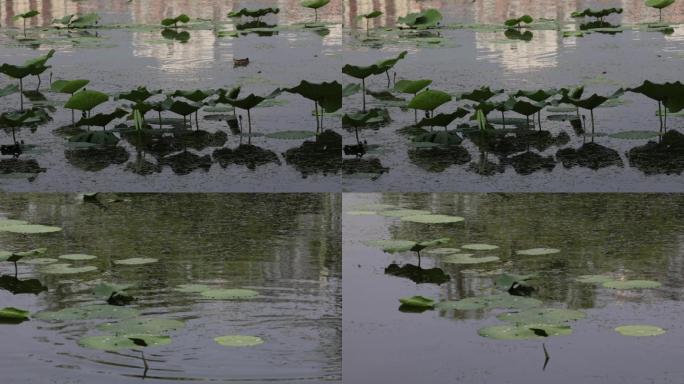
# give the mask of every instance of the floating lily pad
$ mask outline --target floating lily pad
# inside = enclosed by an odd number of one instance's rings
[[[190,293],[198,293],[212,289],[212,287],[206,285],[200,284],[181,284],[183,285],[178,285],[174,290],[179,292]]]
[[[379,213],[380,215],[390,217],[399,217],[399,218],[407,216],[420,215],[429,215],[432,213],[429,211],[422,210],[404,209],[398,210],[386,210]]]
[[[58,257],[61,259],[76,261],[87,260],[91,260],[96,258],[97,257],[93,255],[83,254],[65,254]]]
[[[29,312],[18,308],[10,307],[7,307],[0,309],[0,323],[11,324],[17,324],[27,320],[29,320]]]
[[[121,292],[131,287],[131,284],[121,284],[105,283],[101,283],[96,286],[93,290],[93,294],[97,297],[105,299],[109,298],[113,293],[117,292]]]
[[[656,281],[644,280],[613,280],[602,283],[603,287],[607,288],[616,289],[648,289],[661,287],[661,283]]]
[[[609,281],[613,281],[614,279],[613,277],[605,275],[581,275],[576,278],[575,281],[583,283],[596,284],[601,284]]]
[[[201,291],[201,295],[206,298],[213,299],[221,300],[242,299],[248,299],[256,297],[260,294],[256,291],[247,289],[210,289],[210,290]]]
[[[97,267],[93,266],[72,267],[71,264],[61,263],[55,263],[53,264],[49,264],[40,270],[42,273],[49,274],[74,274],[91,272],[97,270]]]
[[[416,245],[416,242],[407,240],[370,240],[362,242],[369,246],[380,247],[384,251],[390,253],[409,251],[412,247]]]
[[[118,334],[156,334],[183,328],[185,324],[184,322],[177,320],[161,318],[133,318],[122,320],[118,322],[110,322],[99,324],[96,328],[102,331]]]
[[[487,244],[475,243],[473,244],[466,244],[461,246],[461,248],[469,250],[475,250],[479,251],[494,250],[499,248],[499,246]]]
[[[62,309],[57,311],[45,311],[37,313],[34,317],[41,320],[48,321],[66,321],[81,320],[104,319],[120,319],[131,318],[139,316],[139,312],[132,308],[109,305],[90,305],[88,306]]]
[[[477,333],[481,336],[494,339],[505,340],[517,340],[540,339],[552,336],[563,336],[570,335],[572,331],[571,327],[564,325],[534,324],[528,324],[519,326],[505,325],[490,326],[479,329]]]
[[[516,254],[520,255],[533,256],[547,255],[552,254],[559,253],[560,251],[559,249],[549,248],[531,248],[533,249],[529,249],[516,251]]]
[[[119,265],[141,265],[155,263],[159,260],[155,258],[128,258],[130,259],[114,260],[113,262],[114,264]]]
[[[141,348],[132,339],[139,339],[144,341],[147,347],[152,347],[170,344],[172,340],[169,336],[144,334],[128,334],[126,335],[114,336],[110,335],[96,336],[86,336],[81,338],[78,342],[79,345],[83,347],[110,351],[114,351],[124,349],[134,349]]]
[[[636,140],[642,140],[654,138],[659,136],[659,133],[654,131],[625,131],[623,132],[619,132],[607,135],[608,137],[617,139]]]
[[[14,225],[8,225],[0,226],[0,231],[15,233],[26,234],[31,234],[50,233],[62,231],[62,228],[53,226],[42,225],[36,224],[16,224]]]
[[[437,214],[420,214],[418,215],[405,216],[401,218],[402,221],[431,224],[441,224],[454,223],[464,221],[463,217],[454,216]]]
[[[284,131],[269,133],[265,135],[265,137],[274,139],[293,140],[301,140],[316,136],[316,132],[312,131],[298,131],[292,130],[294,131]]]
[[[648,325],[626,325],[622,326],[615,327],[615,331],[625,336],[633,336],[637,337],[650,336],[655,336],[660,335],[666,333],[664,329],[656,326]]]
[[[512,295],[505,293],[495,295],[465,298],[457,301],[447,301],[441,302],[436,305],[436,308],[445,309],[467,310],[484,309],[492,309],[496,308],[505,309],[528,309],[537,307],[542,305],[542,301],[532,298]]]
[[[37,265],[44,265],[56,263],[60,260],[57,259],[51,258],[34,258],[30,259],[22,259],[20,262],[24,264]]]
[[[223,346],[234,347],[245,347],[256,346],[264,343],[264,340],[259,337],[254,336],[236,335],[228,335],[214,338],[215,342]]]
[[[346,214],[356,216],[366,216],[374,215],[378,214],[374,211],[368,211],[356,210],[354,211],[347,211]]]
[[[461,250],[457,248],[436,248],[434,249],[429,249],[425,251],[426,253],[438,255],[450,255],[459,253]]]
[[[0,219],[0,227],[11,226],[21,225],[25,225],[29,223],[27,222],[22,220],[6,219]]]
[[[430,309],[435,306],[435,300],[421,296],[414,296],[401,298],[399,300],[401,304],[408,307],[419,308]]]
[[[559,324],[586,318],[586,313],[580,311],[567,309],[553,308],[533,308],[521,312],[507,313],[503,313],[497,316],[498,319],[519,324],[541,323],[546,324]]]
[[[446,256],[441,259],[442,262],[454,264],[476,264],[492,262],[499,261],[501,258],[494,256],[490,256],[474,257],[473,254],[461,253],[463,254],[454,254]]]

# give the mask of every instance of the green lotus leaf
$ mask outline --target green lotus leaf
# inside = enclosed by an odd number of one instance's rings
[[[438,25],[442,18],[442,14],[436,9],[428,9],[421,12],[415,13],[410,13],[403,17],[399,17],[398,22],[413,28],[421,28],[421,29],[434,27]]]
[[[110,322],[102,323],[96,326],[97,329],[106,332],[117,334],[157,334],[179,329],[183,328],[186,324],[182,321],[163,318],[155,318],[140,317],[134,318],[124,319],[117,322]]]
[[[370,19],[376,18],[382,15],[384,13],[380,11],[372,11],[372,12],[365,14],[364,14],[357,16],[357,18],[361,18]]]
[[[50,233],[62,231],[62,228],[54,226],[41,225],[37,224],[17,224],[11,225],[0,226],[0,231],[23,234],[33,234]]]
[[[120,319],[131,318],[139,316],[139,311],[133,308],[117,306],[103,304],[101,305],[93,305],[71,308],[66,308],[56,311],[45,311],[37,313],[34,317],[41,320],[48,321],[64,321],[83,320],[106,319]]]
[[[478,243],[475,243],[471,244],[466,244],[461,246],[461,248],[469,250],[485,251],[490,250],[494,250],[499,248],[499,246],[487,244]]]
[[[209,299],[224,300],[228,300],[249,299],[257,297],[259,294],[259,292],[253,290],[245,289],[209,289],[211,290],[206,290],[199,293],[204,297]]]
[[[22,79],[27,76],[31,75],[32,69],[28,67],[12,65],[5,63],[0,66],[0,72],[10,77],[17,79]]]
[[[196,112],[201,106],[200,104],[183,102],[185,101],[176,100],[170,105],[169,110],[173,112],[182,116],[186,116]]]
[[[560,253],[560,249],[548,248],[531,248],[533,249],[529,249],[516,251],[516,254],[520,255],[529,256],[537,256],[553,254]]]
[[[85,118],[80,119],[76,124],[76,126],[95,126],[104,127],[116,119],[121,118],[127,115],[129,113],[123,109],[117,108],[114,112],[106,114],[104,113],[99,113],[95,115]]]
[[[478,334],[481,336],[493,339],[506,340],[528,340],[541,339],[552,336],[564,336],[572,334],[572,328],[566,325],[534,324],[527,324],[518,326],[506,325],[488,326],[478,330]]]
[[[416,94],[424,88],[428,86],[432,83],[432,80],[428,79],[424,80],[400,80],[396,82],[394,86],[394,90],[398,92],[412,94]]]
[[[356,216],[366,216],[375,215],[378,213],[374,211],[365,211],[359,210],[355,210],[353,211],[347,211],[346,214]]]
[[[39,56],[35,58],[27,60],[24,62],[23,66],[28,68],[31,70],[31,74],[36,75],[42,73],[46,69],[45,65],[49,59],[53,57],[55,50],[51,49],[47,54]]]
[[[189,22],[190,21],[190,17],[184,14],[182,14],[174,18],[167,18],[162,20],[161,23],[164,26],[168,26],[177,25],[179,22],[184,24]]]
[[[657,288],[661,287],[661,283],[656,281],[646,280],[611,280],[611,281],[602,282],[602,286],[606,288],[627,290],[630,289],[648,289]]]
[[[85,28],[94,26],[98,21],[101,17],[96,13],[89,13],[84,15],[75,15],[75,18],[71,18],[71,19],[68,23],[69,27],[76,28]]]
[[[5,307],[0,310],[0,324],[17,324],[27,320],[29,320],[29,312],[18,308],[10,307]]]
[[[464,93],[460,95],[460,98],[477,102],[483,102],[489,99],[494,96],[495,96],[504,92],[503,89],[496,90],[492,90],[487,85],[482,87],[474,90],[470,92]]]
[[[113,263],[117,265],[141,265],[154,263],[158,262],[158,259],[154,258],[127,258],[129,259],[114,260]]]
[[[0,219],[0,227],[9,226],[21,225],[25,225],[29,223],[27,221],[10,219]]]
[[[555,89],[551,89],[547,90],[539,89],[541,90],[530,91],[520,90],[513,96],[520,97],[525,97],[532,100],[536,102],[541,102],[559,93],[559,91]]]
[[[417,94],[408,104],[408,108],[424,110],[431,111],[444,104],[448,102],[452,99],[451,95],[441,91],[428,89]]]
[[[145,347],[152,347],[170,344],[172,341],[169,336],[145,334],[128,334],[124,335],[119,335],[115,336],[111,335],[93,336],[86,336],[79,339],[78,344],[83,347],[109,351],[115,351],[123,349],[136,349],[142,346],[140,343],[135,343],[133,339],[143,340]]]
[[[342,97],[347,97],[355,94],[361,91],[361,85],[356,83],[352,83],[344,86],[342,90]]]
[[[97,256],[85,254],[65,254],[58,257],[61,259],[76,261],[85,260],[91,260],[97,258]]]
[[[407,307],[419,308],[426,309],[431,309],[436,305],[435,300],[421,296],[413,296],[409,297],[400,298],[399,300],[401,304]]]
[[[253,94],[251,94],[241,99],[231,99],[227,100],[229,104],[233,105],[235,107],[247,110],[251,109],[255,107],[265,100],[273,95],[266,97],[257,96]]]
[[[243,8],[238,11],[229,12],[227,16],[231,18],[241,17],[244,16],[248,17],[259,18],[265,16],[269,14],[279,14],[279,8],[275,8],[267,7],[269,8],[251,9]]]
[[[657,326],[649,325],[625,325],[616,327],[615,330],[622,335],[627,336],[643,337],[646,336],[655,336],[660,335],[666,333],[664,329]]]
[[[24,259],[20,262],[24,264],[35,265],[44,265],[56,263],[60,260],[52,258],[51,258],[33,258],[29,259]]]
[[[629,91],[642,94],[654,100],[662,102],[669,112],[675,113],[684,109],[684,84],[678,81],[673,83],[668,82],[660,84],[654,83],[647,80],[639,87],[628,89]]]
[[[416,245],[416,242],[407,240],[368,240],[363,242],[365,245],[369,246],[378,247],[382,248],[384,252],[392,253],[408,251]]]
[[[522,23],[529,24],[533,22],[533,18],[529,15],[523,15],[523,16],[516,18],[509,19],[504,22],[505,25],[509,27],[514,27],[519,25]]]
[[[79,90],[88,84],[89,84],[90,80],[82,79],[77,79],[75,80],[56,80],[51,84],[50,89],[54,92],[72,94]]]
[[[495,262],[500,260],[500,258],[495,256],[487,256],[475,257],[471,254],[463,253],[465,254],[456,254],[448,255],[440,259],[443,263],[457,264],[477,264],[484,263]]]
[[[432,212],[424,210],[408,209],[398,209],[396,210],[386,210],[378,213],[379,215],[389,217],[401,217],[415,215],[430,215]]]
[[[322,7],[326,5],[331,1],[329,0],[304,0],[299,4],[304,7],[313,9],[317,9]]]
[[[646,0],[645,3],[646,6],[658,9],[663,9],[667,7],[675,2],[675,0]]]
[[[181,284],[183,285],[178,285],[174,290],[179,292],[190,293],[201,293],[201,292],[213,289],[212,287],[206,285],[200,284]]]
[[[457,248],[435,248],[426,251],[427,253],[435,255],[447,255],[459,253],[461,250]]]
[[[517,100],[513,106],[512,110],[516,112],[525,116],[529,116],[534,114],[540,111],[544,106],[544,104],[540,104],[535,102],[529,102],[522,100]]]
[[[417,246],[424,248],[437,245],[445,244],[449,242],[451,238],[443,237],[445,238],[441,238],[425,241],[419,242],[418,241]]]
[[[117,96],[118,99],[128,100],[134,103],[138,104],[143,102],[152,96],[158,94],[162,93],[162,90],[156,90],[150,91],[145,86],[140,86],[128,92],[122,93]],[[176,92],[181,92],[180,90]]]
[[[462,217],[446,215],[430,214],[420,214],[418,215],[403,216],[401,219],[403,221],[419,223],[434,224],[443,224],[460,222],[466,220]]]
[[[575,278],[575,281],[582,283],[597,284],[602,284],[602,283],[615,280],[613,277],[605,275],[582,275]]]
[[[415,125],[418,127],[431,126],[445,127],[452,123],[455,119],[464,117],[470,112],[462,108],[458,108],[455,112],[447,114],[441,113],[429,118],[424,118]]]
[[[87,90],[81,90],[81,91],[74,93],[66,103],[64,107],[68,109],[74,109],[82,111],[89,111],[101,104],[109,100],[109,96],[103,93],[97,91]]]
[[[259,337],[254,336],[238,335],[227,335],[214,338],[215,342],[222,346],[233,347],[247,347],[256,346],[264,343],[264,340]]]
[[[382,124],[390,121],[389,112],[385,109],[373,109],[365,113],[360,113],[344,114],[342,118],[342,123],[343,127],[363,127],[375,124]]]
[[[657,132],[651,131],[640,131],[626,131],[609,134],[608,137],[616,139],[635,140],[643,140],[655,138],[661,135]]]
[[[364,79],[372,75],[380,74],[384,72],[379,66],[375,64],[368,66],[358,66],[347,64],[342,68],[342,73],[353,77],[359,79]]]
[[[586,318],[586,313],[580,311],[567,309],[551,308],[533,308],[521,312],[503,313],[496,317],[501,320],[518,324],[542,323],[545,324],[559,324]]]
[[[20,91],[19,87],[15,84],[10,84],[1,89],[0,87],[0,97],[2,97],[17,93]]]
[[[25,19],[30,18],[31,18],[40,14],[40,12],[36,10],[30,10],[30,11],[20,14],[17,15],[13,17],[13,20],[17,20],[21,18]]]
[[[106,299],[110,297],[114,293],[124,291],[132,286],[129,284],[125,284],[103,283],[99,283],[93,290],[93,294],[97,297],[102,299]]]
[[[47,248],[39,248],[31,250],[19,252],[15,252],[12,254],[21,257],[26,257],[35,256],[43,254],[47,251]]]
[[[215,90],[201,90],[197,89],[192,91],[181,90],[177,90],[169,96],[176,97],[183,97],[193,102],[197,103],[202,101],[206,99],[206,98],[215,94]]]
[[[49,264],[44,267],[40,271],[45,274],[75,274],[91,272],[96,271],[98,267],[92,266],[72,267],[71,264],[61,263],[55,263],[53,264]]]
[[[312,83],[302,80],[298,86],[282,89],[285,91],[298,94],[308,99],[316,102],[323,108],[325,112],[331,113],[339,110],[342,106],[342,85],[336,81],[332,82]]]
[[[406,51],[402,51],[397,57],[389,59],[382,60],[374,64],[380,69],[378,70],[380,70],[384,72],[392,68],[398,61],[402,59],[406,56],[408,52]]]

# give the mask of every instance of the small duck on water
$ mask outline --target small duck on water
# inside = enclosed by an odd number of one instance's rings
[[[235,59],[234,57],[233,61],[234,67],[236,67],[247,66],[249,63],[249,58],[239,59]]]

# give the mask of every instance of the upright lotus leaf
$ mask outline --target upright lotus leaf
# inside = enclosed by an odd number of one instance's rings
[[[204,100],[208,97],[216,93],[216,90],[202,90],[196,89],[198,90],[191,91],[177,90],[169,96],[176,97],[183,97],[194,102],[200,102]]]
[[[0,66],[0,73],[3,73],[8,76],[19,80],[20,100],[20,110],[23,111],[23,78],[32,74],[34,68],[27,66],[18,66],[5,63]]]
[[[384,13],[380,11],[372,11],[372,12],[364,14],[357,16],[358,18],[362,18],[369,19],[376,18],[382,15]]]
[[[318,19],[317,10],[322,7],[326,5],[331,1],[329,0],[304,0],[299,4],[304,7],[312,9],[314,9],[315,15],[314,23],[315,21],[316,23]]]
[[[257,18],[258,19],[269,14],[279,14],[279,8],[273,8],[269,7],[267,8],[255,9],[251,9],[243,8],[238,11],[229,12],[227,16],[231,18],[235,18],[244,16],[247,17]]]
[[[6,307],[1,309],[0,310],[0,324],[17,324],[27,320],[29,320],[29,312],[18,308],[10,307]]]
[[[161,90],[157,90],[149,91],[145,86],[140,86],[128,92],[122,93],[117,96],[117,99],[121,99],[128,100],[137,104],[143,102],[152,96],[159,94],[163,91]]]
[[[71,20],[77,15],[73,14],[68,14],[70,15],[66,15],[61,18],[57,19],[55,19],[51,22],[54,24],[60,24],[65,26],[69,26],[71,22]]]
[[[418,109],[426,111],[432,111],[442,105],[448,102],[452,99],[451,95],[441,91],[428,89],[419,93],[409,102],[408,106],[409,108]]]
[[[509,19],[504,22],[505,26],[511,27],[515,27],[520,28],[522,23],[529,24],[533,22],[533,18],[529,15],[523,15],[523,16],[516,18]]]
[[[19,87],[15,84],[10,84],[1,89],[0,87],[0,97],[8,96],[9,95],[19,92]]]
[[[398,19],[399,23],[405,24],[411,28],[419,29],[423,29],[432,28],[438,25],[442,18],[442,14],[436,9],[428,9],[421,12],[408,14],[404,17],[401,17]]]
[[[461,118],[467,115],[470,112],[467,110],[462,108],[458,108],[455,112],[447,114],[441,113],[429,118],[424,118],[415,125],[418,127],[431,126],[437,126],[446,128],[451,123],[458,118]]]
[[[90,13],[83,15],[76,15],[69,21],[68,26],[70,28],[86,28],[94,26],[99,22],[100,16],[96,13]]]
[[[40,12],[36,10],[30,10],[30,11],[20,14],[17,15],[12,18],[14,20],[22,19],[23,21],[23,32],[26,37],[26,19],[34,17],[40,14]]]
[[[184,117],[193,113],[197,111],[201,106],[195,103],[190,103],[178,100],[176,100],[170,105],[169,110]]]
[[[48,121],[50,118],[44,110],[39,108],[34,108],[19,112],[14,111],[1,113],[0,116],[0,127],[8,127],[12,128],[12,132],[15,145],[17,145],[15,133],[15,128],[26,125],[35,124],[41,122]]]
[[[339,110],[342,106],[342,88],[341,84],[335,81],[333,82],[311,83],[305,80],[302,80],[299,85],[291,88],[285,88],[284,91],[295,93],[315,102],[323,108],[326,112],[331,113]]]
[[[365,113],[365,96],[366,92],[365,87],[365,78],[366,78],[372,75],[378,74],[384,71],[376,64],[364,67],[360,66],[355,66],[350,64],[346,64],[342,69],[342,73],[353,77],[362,80],[362,85],[361,89],[362,93],[362,109]]]
[[[251,94],[241,99],[226,99],[227,103],[235,107],[247,110],[248,122],[248,144],[251,144],[251,114],[250,110],[258,105],[265,100],[276,97],[281,91],[277,89],[269,95],[265,97],[255,95]]]
[[[646,0],[645,3],[646,6],[658,9],[659,11],[659,21],[662,21],[662,9],[663,9],[669,6],[675,2],[675,0]]]
[[[342,92],[342,97],[348,97],[361,91],[361,86],[355,83],[351,83],[344,86],[343,85]]]
[[[89,117],[83,118],[76,123],[77,126],[96,126],[104,128],[112,121],[116,119],[121,118],[127,115],[128,113],[125,109],[116,108],[114,112],[106,114],[104,113],[99,113],[95,115]]]
[[[487,100],[494,96],[495,96],[504,92],[504,89],[495,90],[491,90],[489,86],[484,86],[480,88],[473,91],[461,94],[461,99],[471,100],[479,103]]]
[[[89,84],[90,80],[82,79],[78,79],[74,80],[57,80],[52,83],[50,89],[54,92],[69,94],[72,94],[79,90],[88,84]]]
[[[213,101],[213,104],[229,104],[229,100],[237,99],[241,90],[240,86],[229,89],[231,90],[219,89],[215,92],[219,97]]]
[[[168,27],[170,26],[177,27],[179,22],[184,24],[189,22],[190,21],[190,17],[184,14],[182,14],[174,18],[168,18],[164,19],[161,21],[161,25]]]
[[[637,88],[626,89],[629,91],[642,94],[654,100],[658,101],[659,112],[658,115],[662,120],[662,115],[665,119],[664,124],[661,119],[661,126],[667,129],[667,112],[671,112],[675,113],[684,109],[684,84],[678,81],[673,83],[666,82],[661,84],[651,82],[647,80]],[[664,114],[661,113],[661,104],[665,107]]]
[[[524,90],[520,90],[512,96],[519,97],[525,97],[534,101],[539,102],[546,100],[551,97],[559,93],[559,91],[555,89],[551,89],[547,90],[539,89],[541,90],[528,91]]]
[[[594,10],[590,8],[586,8],[585,10],[572,12],[571,17],[576,18],[590,17],[594,17],[602,21],[604,17],[608,16],[614,13],[619,14],[623,13],[623,8],[609,8]]]
[[[388,81],[388,87],[390,86],[390,82],[389,71],[399,60],[403,59],[407,55],[407,51],[402,51],[397,57],[389,59],[382,60],[376,63],[379,71],[386,73]]]
[[[384,122],[389,121],[389,115],[386,109],[373,109],[365,113],[349,114],[344,114],[342,118],[342,127],[354,127],[357,141],[357,144],[361,145],[358,132],[358,129],[367,126]]]
[[[432,83],[432,80],[428,79],[423,80],[401,80],[395,83],[394,88],[395,91],[403,93],[414,94],[414,95]]]
[[[101,104],[109,100],[109,96],[103,93],[97,91],[89,90],[84,90],[74,93],[66,103],[64,108],[70,109],[74,109],[82,111],[89,111]]]

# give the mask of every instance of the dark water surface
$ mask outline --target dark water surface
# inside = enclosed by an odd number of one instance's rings
[[[103,0],[82,2],[42,0],[28,3],[0,0],[0,63],[20,64],[56,48],[55,56],[48,62],[53,67],[43,74],[42,95],[57,106],[52,121],[33,130],[23,127],[17,139],[39,147],[22,155],[21,159],[35,159],[45,171],[33,179],[21,173],[6,175],[0,182],[0,188],[10,191],[45,191],[78,192],[89,190],[135,192],[196,191],[330,192],[339,190],[340,179],[335,168],[286,161],[283,152],[301,146],[304,140],[283,140],[255,137],[251,144],[273,152],[275,160],[249,168],[245,165],[229,165],[225,168],[214,162],[188,173],[163,165],[157,171],[142,175],[142,163],[159,164],[159,158],[176,154],[179,150],[160,153],[146,148],[137,150],[134,139],[121,140],[115,153],[106,154],[102,158],[69,150],[63,136],[54,130],[71,124],[71,112],[62,107],[68,96],[49,92],[48,80],[50,70],[54,79],[90,79],[88,88],[113,95],[142,86],[163,91],[227,88],[242,84],[241,98],[249,94],[268,95],[276,88],[296,86],[301,80],[320,82],[337,80],[342,63],[341,1],[335,0],[319,11],[319,22],[324,23],[324,29],[308,30],[302,24],[313,21],[313,11],[302,7],[294,0],[285,2],[265,1],[256,2],[164,0],[150,1]],[[251,112],[254,133],[261,134],[292,130],[316,131],[312,102],[300,96],[285,93],[267,107],[258,107]],[[262,36],[252,33],[235,38],[221,35],[236,32],[239,21],[227,18],[227,13],[245,7],[280,7],[281,13],[263,18],[266,23],[279,25],[273,36]],[[240,144],[240,137],[231,133],[225,121],[205,120],[204,116],[221,113],[201,111],[199,115],[199,130],[210,133],[227,132],[227,141],[189,148],[190,153],[205,156],[222,147],[235,148]],[[100,28],[69,33],[46,28],[53,19],[69,14],[95,12],[101,15]],[[162,38],[160,19],[187,13],[196,25],[187,28],[191,39],[185,43]],[[41,43],[36,47],[22,41],[21,22],[11,17],[30,8],[41,11],[39,16],[29,21],[28,36]],[[1,112],[19,107],[19,94],[2,97]],[[130,103],[111,100],[92,111],[110,113],[117,106]],[[334,130],[339,129],[339,119],[325,117],[324,128]],[[249,66],[234,67],[233,59],[250,58]],[[24,80],[25,89],[35,89],[38,81],[33,77]],[[0,79],[0,88],[18,82],[3,75]],[[12,143],[11,130],[5,130],[3,144]],[[147,116],[155,126],[157,113],[152,111]],[[167,111],[163,116],[177,119],[182,117]],[[247,114],[242,110],[243,123],[246,132]],[[108,129],[122,121],[117,119]]]
[[[683,337],[684,261],[684,197],[680,195],[587,194],[345,194],[343,201],[344,313],[343,337],[344,381],[350,383],[382,382],[407,383],[678,383],[684,373],[681,362],[684,357]],[[398,298],[419,295],[443,301],[500,292],[493,283],[501,273],[537,274],[537,290],[531,296],[543,301],[545,307],[577,309],[586,312],[587,318],[571,323],[573,335],[544,339],[550,358],[545,371],[541,341],[494,340],[479,336],[477,330],[485,326],[503,324],[495,316],[504,310],[400,312]],[[440,237],[452,238],[447,248],[470,243],[486,243],[500,246],[497,250],[478,253],[500,257],[500,262],[470,265],[447,264],[424,252],[422,259],[422,268],[439,267],[452,278],[444,284],[417,284],[407,279],[385,274],[384,269],[392,263],[418,263],[413,252],[389,254],[363,244],[364,240],[383,239],[427,240]],[[445,225],[416,224],[376,215],[356,216],[345,213],[364,205],[378,203],[462,216],[465,222]],[[574,281],[578,275],[611,273],[618,279],[650,279],[663,283],[661,288],[640,291],[614,290]],[[653,337],[625,337],[612,329],[623,324],[651,324],[667,329],[667,334]],[[561,253],[545,256],[517,256],[514,251],[535,247],[559,248]]]
[[[0,250],[18,251],[42,247],[48,248],[45,256],[54,258],[65,253],[84,253],[96,255],[97,259],[79,263],[97,266],[98,272],[70,275],[48,275],[41,273],[39,266],[19,263],[19,280],[37,278],[49,289],[39,294],[15,294],[0,289],[0,307],[11,306],[27,309],[33,313],[97,303],[91,292],[101,281],[132,284],[129,292],[138,299],[131,306],[140,310],[143,316],[185,320],[185,327],[169,333],[173,343],[145,351],[150,367],[146,380],[161,381],[264,382],[325,382],[341,380],[341,298],[340,195],[313,194],[247,195],[240,194],[218,195],[100,195],[99,204],[82,202],[76,195],[10,194],[0,196],[1,216],[64,227],[62,232],[36,235],[0,234]],[[2,383],[86,382],[119,383],[139,381],[143,371],[140,354],[125,350],[111,353],[80,347],[77,342],[82,336],[102,334],[93,327],[102,321],[75,321],[51,323],[35,319],[16,325],[0,324]],[[247,288],[260,292],[259,298],[243,301],[207,300],[198,295],[174,291],[175,286],[189,283],[229,288]],[[230,348],[217,345],[212,338],[228,334],[254,335],[264,339],[264,344],[247,348]],[[159,259],[157,263],[138,266],[114,265],[111,261],[131,257],[151,257]],[[13,265],[5,262],[0,264],[0,275],[14,275]]]
[[[645,23],[658,21],[658,11],[644,6],[643,1],[520,1],[516,0],[392,1],[382,4],[363,0],[352,0],[345,9],[344,22],[350,27],[344,38],[345,64],[366,65],[407,51],[408,55],[393,68],[397,79],[432,79],[430,88],[456,95],[484,86],[511,92],[585,85],[585,97],[595,93],[608,96],[620,87],[634,87],[646,80],[657,82],[681,81],[684,56],[684,33],[679,23],[684,22],[684,3],[678,2],[664,11],[664,22],[670,23],[674,30],[667,34],[645,31]],[[367,168],[358,167],[344,176],[344,190],[352,192],[491,191],[509,192],[522,191],[604,191],[608,192],[677,191],[683,187],[680,166],[675,170],[647,170],[630,160],[626,153],[631,149],[646,144],[650,139],[627,140],[608,137],[612,133],[636,130],[658,132],[657,104],[641,95],[627,92],[617,104],[597,108],[594,112],[596,123],[595,143],[608,148],[614,161],[597,169],[581,166],[565,167],[556,152],[563,148],[579,148],[591,139],[575,133],[569,121],[548,120],[549,115],[563,115],[546,109],[542,113],[542,127],[555,138],[560,134],[569,136],[559,142],[530,147],[529,151],[544,158],[530,168],[514,166],[516,156],[527,152],[525,145],[504,156],[482,150],[467,137],[461,146],[462,156],[454,156],[454,150],[435,157],[412,149],[409,137],[396,131],[414,123],[413,111],[393,106],[367,95],[368,107],[388,108],[392,121],[378,128],[361,130],[360,137],[370,145],[380,145],[364,158],[377,159],[388,171],[377,177],[378,167],[370,174]],[[578,31],[580,22],[570,17],[572,11],[588,8],[623,7],[625,12],[605,19],[612,24],[630,28],[614,34],[594,33],[579,37],[563,37],[563,31]],[[442,29],[415,37],[405,37],[411,32],[394,30],[398,16],[431,8],[439,9],[444,16]],[[547,25],[532,28],[532,41],[506,39],[502,25],[505,19],[524,15],[554,20]],[[375,28],[367,37],[364,22],[357,22],[355,16],[379,9],[385,13],[371,23]],[[368,89],[375,92],[386,90],[387,80],[384,74],[366,79]],[[361,94],[344,98],[346,110],[353,111],[361,110]],[[460,106],[475,104],[467,101],[451,101],[435,112],[450,113]],[[684,127],[681,116],[669,116],[668,127],[681,132]],[[343,144],[356,144],[354,131],[347,131]],[[512,112],[507,112],[507,119],[525,117]],[[582,110],[588,128],[590,121],[589,111]],[[353,78],[343,75],[344,84],[357,81]],[[501,118],[500,113],[494,110],[488,118]],[[467,118],[458,120],[449,127],[468,122]],[[394,94],[409,101],[411,95]]]

